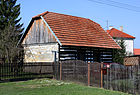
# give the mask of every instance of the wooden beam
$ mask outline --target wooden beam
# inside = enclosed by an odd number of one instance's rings
[[[60,60],[60,80],[62,80],[62,64]]]
[[[88,86],[90,86],[90,63],[88,63]]]

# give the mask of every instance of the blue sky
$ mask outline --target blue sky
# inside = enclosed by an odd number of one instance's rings
[[[20,17],[22,17],[22,18],[21,22],[24,23],[24,27],[26,28],[30,21],[32,17],[46,11],[56,12],[58,13],[67,14],[75,16],[83,17],[88,18],[98,23],[105,29],[107,29],[107,19],[108,21],[109,26],[113,26],[115,28],[119,29],[120,26],[123,26],[124,33],[125,32],[137,38],[134,41],[134,47],[136,48],[140,48],[140,12],[137,12],[124,9],[111,6],[103,4],[95,3],[97,2],[92,2],[88,0],[17,0],[17,4],[21,3],[21,12]],[[115,1],[135,6],[140,7],[140,1],[138,0],[113,0]],[[136,9],[140,11],[140,8],[138,8]],[[104,1],[106,0],[102,0]]]

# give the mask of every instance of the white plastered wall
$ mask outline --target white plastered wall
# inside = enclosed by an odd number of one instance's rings
[[[128,55],[133,55],[134,44],[134,40],[132,39],[124,39],[125,44],[126,48],[127,55],[130,56]],[[120,39],[113,39],[116,41],[120,41]]]
[[[25,55],[24,62],[54,62],[55,60],[55,55],[56,57],[56,61],[58,61],[58,47],[59,49],[58,43],[49,43],[47,44],[40,44],[25,46],[24,49]],[[55,54],[56,51],[56,56]]]

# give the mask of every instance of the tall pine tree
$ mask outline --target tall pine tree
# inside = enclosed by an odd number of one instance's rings
[[[20,50],[17,46],[17,43],[19,39],[20,35],[19,35],[23,30],[22,26],[24,25],[20,23],[21,18],[19,18],[20,12],[20,4],[15,5],[17,0],[0,0],[0,58],[3,58],[5,63],[12,63],[16,61],[12,61],[18,58],[16,58],[19,54]]]
[[[19,19],[20,11],[20,4],[17,4],[16,6],[16,1],[18,0],[1,0],[0,3],[0,29],[3,30],[8,27],[15,27],[16,29],[15,33],[16,32],[19,33],[23,31],[23,29],[22,26],[24,25],[19,23],[21,19],[20,17]]]

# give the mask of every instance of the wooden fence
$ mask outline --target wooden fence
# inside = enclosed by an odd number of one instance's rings
[[[133,94],[140,95],[140,66],[138,65],[128,66],[120,65],[115,63],[111,64],[108,66],[102,63],[87,63],[83,61],[77,60],[73,60],[69,61],[64,61],[52,63],[31,63],[5,64],[0,64],[0,81],[11,80],[9,81],[16,80],[24,80],[36,78],[44,78],[49,77],[54,78],[59,80],[63,80],[77,82],[82,83],[89,86],[101,87],[107,89],[115,90]]]
[[[66,61],[58,62],[55,66],[55,78],[57,79],[69,81],[77,82],[85,84],[85,85],[99,87],[112,90],[120,91],[133,94],[139,95],[140,93],[140,69],[139,65],[132,66],[128,66],[120,65],[116,63],[110,64],[108,67],[102,63],[87,63],[82,61],[76,60]]]
[[[100,65],[102,64],[98,63],[87,63],[83,61],[79,60],[71,60],[67,61],[63,61],[59,62],[56,64],[55,65],[55,78],[57,79],[69,81],[79,82],[90,86],[90,85],[99,86],[101,85],[101,78],[100,74],[101,76]]]
[[[118,65],[118,66],[113,65],[108,68],[107,69],[107,73],[108,74],[104,75],[104,80],[103,82],[104,88],[114,90],[120,91],[132,94],[139,95],[140,95],[140,69],[139,65],[132,66],[128,66]]]

